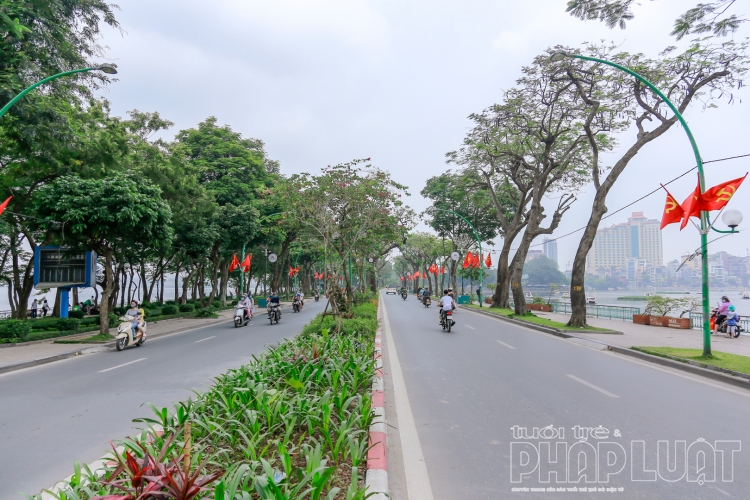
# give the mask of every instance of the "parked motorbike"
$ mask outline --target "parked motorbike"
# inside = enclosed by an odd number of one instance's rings
[[[236,328],[242,326],[246,326],[251,321],[251,316],[247,314],[247,308],[236,306],[234,312],[234,325]]]
[[[271,325],[278,323],[281,317],[280,304],[269,304],[268,309],[268,315]]]
[[[135,318],[129,315],[127,315],[120,318],[121,323],[118,327],[118,331],[116,337],[116,347],[117,351],[122,351],[124,348],[134,346],[141,346],[146,340],[146,333],[147,325],[145,320],[142,323],[136,331],[135,339],[133,339],[132,332],[132,324]]]
[[[441,310],[441,324],[442,328],[448,332],[450,332],[453,325],[455,325],[455,321],[452,320],[452,311]]]

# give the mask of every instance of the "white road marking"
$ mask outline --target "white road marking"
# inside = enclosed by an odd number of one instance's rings
[[[205,338],[201,340],[197,341],[195,341],[195,343],[199,343],[216,337],[217,336],[210,336],[212,337]]]
[[[408,500],[433,500],[433,495],[423,453],[419,439],[402,372],[388,318],[385,301],[381,301],[382,311],[382,322],[386,337],[386,341],[388,346],[390,370],[394,387],[394,399],[398,422],[397,426],[400,436],[407,490]]]
[[[469,325],[463,325],[466,327],[473,330],[477,330],[475,328]]]
[[[566,376],[580,383],[600,392],[612,398],[620,398],[616,395],[599,387],[570,374],[566,374]]]
[[[499,340],[497,340],[495,341],[511,349],[515,349],[516,348],[506,343]]]
[[[139,358],[139,359],[119,365],[106,369],[99,371],[99,373],[103,373],[106,372],[129,365],[148,359],[146,358]]]

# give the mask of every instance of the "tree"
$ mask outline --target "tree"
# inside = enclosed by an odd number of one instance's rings
[[[166,248],[171,243],[172,233],[170,225],[171,211],[167,203],[161,199],[161,191],[150,182],[123,174],[114,174],[104,179],[84,179],[70,175],[61,177],[40,190],[37,200],[38,215],[45,219],[44,226],[54,229],[56,242],[67,246],[72,243],[77,249],[96,251],[103,261],[105,274],[100,309],[100,333],[108,333],[109,323],[108,311],[109,298],[115,288],[116,280],[114,271],[120,252],[127,248],[137,247]]]
[[[712,33],[716,36],[725,36],[736,31],[745,20],[734,14],[721,18],[737,0],[718,0],[710,3],[699,3],[681,15],[675,20],[673,30],[671,34],[679,40],[688,35],[695,34]],[[606,23],[609,28],[619,27],[625,30],[626,22],[635,18],[630,8],[637,0],[568,0],[567,12],[583,20],[599,20]]]
[[[613,67],[571,58],[566,58],[558,64],[558,77],[573,82],[576,95],[591,108],[596,118],[582,124],[592,155],[591,174],[596,191],[588,223],[581,238],[573,264],[571,284],[571,302],[573,309],[569,325],[579,327],[586,325],[586,304],[584,284],[586,257],[592,245],[600,221],[607,211],[606,197],[622,172],[643,147],[661,136],[678,122],[661,98],[636,79]],[[588,45],[583,51],[586,55],[609,60],[633,69],[660,88],[683,114],[694,100],[698,100],[704,107],[712,106],[723,97],[732,100],[733,90],[747,71],[748,58],[745,53],[748,42],[738,43],[730,41],[717,44],[708,39],[694,42],[684,53],[673,55],[676,49],[672,47],[661,53],[659,60],[650,59],[641,54],[616,53],[614,47],[599,45]],[[623,132],[634,126],[638,130],[635,139],[609,169],[601,164],[598,136],[602,129],[601,117],[607,121],[606,127],[612,132]]]
[[[526,262],[523,267],[523,274],[528,275],[527,284],[533,285],[567,284],[568,280],[563,273],[559,271],[558,266],[556,262],[544,256],[538,256]]]

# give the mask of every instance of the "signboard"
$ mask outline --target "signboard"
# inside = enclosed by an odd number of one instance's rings
[[[460,256],[458,252],[452,252],[451,257],[452,260],[456,261],[458,260]]]
[[[34,250],[34,288],[41,289],[76,286],[81,287],[95,287],[96,275],[96,253],[92,251],[83,252],[71,251],[65,248],[48,246],[44,247],[37,246]]]
[[[272,253],[268,256],[268,260],[272,263],[275,263],[277,260],[277,255]]]

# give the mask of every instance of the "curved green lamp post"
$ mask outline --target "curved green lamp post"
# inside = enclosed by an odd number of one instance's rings
[[[31,91],[40,86],[51,81],[65,76],[92,71],[101,71],[107,74],[117,74],[116,65],[103,64],[97,66],[73,70],[60,73],[46,78],[32,85],[18,94],[5,105],[0,111],[0,118],[18,101]]]
[[[570,54],[559,51],[552,54],[550,58],[552,62],[561,61],[566,58],[573,58],[605,64],[618,69],[634,77],[650,89],[663,100],[666,105],[671,109],[684,129],[692,148],[698,171],[701,192],[705,191],[705,181],[703,165],[697,144],[688,125],[677,108],[663,92],[642,76],[631,69],[610,61],[576,54]],[[701,240],[702,286],[703,338],[703,356],[711,356],[711,348],[709,314],[709,279],[707,245],[708,247],[707,235],[709,228],[713,229],[708,219],[708,212],[702,211],[700,216],[701,222],[700,232]],[[721,231],[714,229],[715,231],[729,233],[736,232],[733,227],[731,231]]]
[[[476,230],[470,222],[463,216],[451,210],[434,207],[435,209],[453,214],[459,217],[466,222],[468,226],[472,229],[478,244],[480,256],[480,281],[479,286],[481,290],[483,281],[483,270],[482,266],[483,264],[482,259],[483,257],[482,252],[481,241],[479,236]],[[479,301],[479,306],[481,309],[482,305],[481,295],[478,297]],[[470,291],[470,297],[472,292]]]

